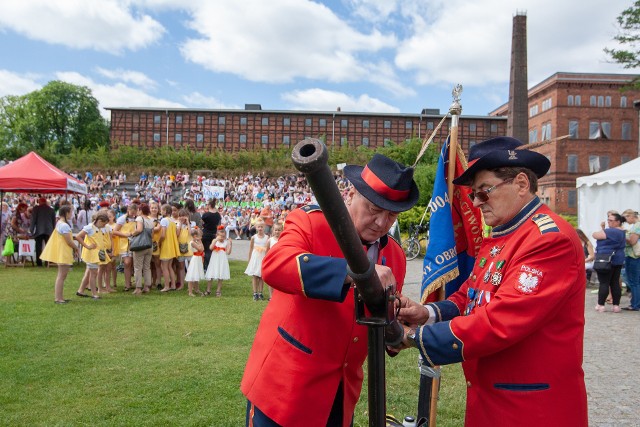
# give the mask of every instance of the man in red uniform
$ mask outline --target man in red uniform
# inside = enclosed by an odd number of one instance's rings
[[[487,225],[493,227],[490,236],[484,239],[471,274],[459,290],[445,301],[423,305],[402,297],[398,319],[415,328],[406,328],[404,346],[416,346],[425,361],[433,366],[462,362],[467,384],[466,426],[587,426],[587,401],[582,366],[583,350],[585,278],[584,257],[579,238],[572,227],[540,201],[536,195],[538,179],[547,173],[550,163],[544,155],[521,148],[522,143],[514,138],[500,137],[481,142],[470,149],[470,167],[453,183],[472,187],[472,203],[481,209]]]
[[[352,280],[347,276],[347,264],[323,214],[317,206],[307,206],[292,211],[287,217],[284,229],[277,244],[267,253],[262,266],[262,277],[274,290],[271,301],[264,311],[247,364],[240,388],[248,400],[247,426],[266,426],[345,427],[351,425],[363,378],[362,366],[367,354],[367,327],[355,323]],[[418,201],[418,189],[413,179],[413,171],[377,153],[365,168],[349,164],[343,171],[353,185],[346,198],[347,209],[363,244],[363,250],[368,246],[368,256],[376,262],[375,269],[383,286],[394,284],[401,290],[406,270],[406,258],[398,243],[388,236],[387,232],[401,211],[409,210]]]

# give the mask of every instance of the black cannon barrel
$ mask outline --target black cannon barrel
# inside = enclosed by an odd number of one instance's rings
[[[326,146],[321,140],[308,138],[299,142],[294,148],[292,154],[292,159],[296,168],[305,175],[349,266],[352,272],[357,275],[366,273],[370,267],[370,262],[363,249],[363,245],[349,214],[334,178],[328,166],[328,154]],[[375,317],[386,318],[389,303],[386,299],[385,292],[375,271],[365,280],[356,279],[354,282],[370,313]],[[403,330],[397,321],[393,320],[385,329],[385,338],[388,343],[397,343],[402,339]]]

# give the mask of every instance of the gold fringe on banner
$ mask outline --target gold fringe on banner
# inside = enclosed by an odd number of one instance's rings
[[[446,284],[454,279],[460,275],[458,267],[455,267],[454,269],[439,277],[429,284],[423,293],[421,297],[421,303],[424,304],[430,294],[436,291]]]

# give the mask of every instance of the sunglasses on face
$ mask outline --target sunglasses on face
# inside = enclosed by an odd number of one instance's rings
[[[489,197],[489,194],[502,185],[513,181],[513,179],[507,179],[485,190],[480,190],[472,191],[469,195],[470,200],[473,202],[477,199],[478,201],[483,203],[488,201]]]

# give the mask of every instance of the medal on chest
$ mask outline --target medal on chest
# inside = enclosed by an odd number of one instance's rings
[[[489,254],[492,258],[498,255],[504,247],[504,245],[500,246],[496,245],[490,249]]]
[[[502,260],[498,260],[496,263],[496,270],[492,273],[491,274],[490,280],[491,284],[495,286],[499,286],[502,280],[502,273],[501,271],[506,261]]]
[[[484,284],[485,283],[488,283],[491,277],[492,271],[491,272],[494,263],[492,261],[484,274],[483,279]]]

